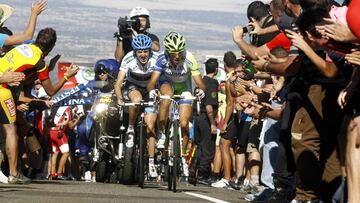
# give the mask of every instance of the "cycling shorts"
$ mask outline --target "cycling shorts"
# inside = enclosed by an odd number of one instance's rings
[[[146,101],[147,100],[149,100],[149,98],[147,90],[145,87],[141,87],[133,83],[127,81],[123,87],[123,91],[122,89],[123,94],[123,98],[126,100],[130,100],[129,95],[130,92],[135,90],[139,92],[142,96],[142,99]],[[147,113],[155,113],[156,111],[154,107],[147,106],[144,110],[146,114]]]
[[[164,77],[161,77],[159,81],[159,85],[160,87],[165,84],[169,84],[173,91],[174,96],[175,95],[180,95],[185,92],[190,92],[190,94],[192,90],[191,83],[186,82],[182,83],[175,83],[170,81]],[[193,104],[193,100],[180,99],[178,103],[179,105],[183,104],[187,104],[191,105]]]

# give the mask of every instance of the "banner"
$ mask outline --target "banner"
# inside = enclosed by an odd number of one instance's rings
[[[79,84],[87,84],[88,81],[93,80],[95,75],[93,69],[93,64],[89,64],[75,64],[78,65],[80,69],[78,73],[77,73],[75,77],[71,77],[64,85],[61,90],[65,90],[73,88]],[[64,74],[66,73],[67,67],[70,67],[72,63],[68,62],[59,62],[58,65],[58,77],[59,79],[63,78]]]

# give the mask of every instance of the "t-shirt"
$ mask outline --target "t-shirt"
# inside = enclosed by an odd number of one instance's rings
[[[1,49],[4,45],[6,40],[9,36],[5,34],[0,33],[0,47]]]
[[[283,33],[282,32],[280,33],[269,42],[265,44],[269,50],[271,50],[276,47],[280,46],[287,50],[289,53],[291,45],[292,44],[290,39]]]
[[[30,78],[37,74],[38,79],[42,81],[49,79],[49,71],[47,67],[43,58],[43,54],[39,47],[35,45],[31,44],[32,45],[20,45],[12,49],[7,53],[0,60],[0,74],[4,73],[4,72],[10,68],[12,71],[19,72],[23,72],[25,75],[25,80]]]
[[[219,86],[218,81],[214,79],[207,76],[204,76],[203,79],[205,86],[206,84],[205,97],[202,99],[201,104],[201,111],[204,112],[206,111],[206,106],[208,105],[212,105],[213,109],[217,111],[218,107],[218,92]]]
[[[132,41],[132,37],[128,37],[123,39],[123,45],[124,53],[125,55],[133,50],[132,46],[131,45]],[[153,41],[151,42],[157,41],[155,42],[159,42],[159,38],[155,35],[151,33],[145,32],[144,35],[146,35]]]
[[[262,35],[254,35],[254,38],[252,40],[252,44],[258,47],[263,45],[272,40],[275,36],[279,34],[280,33],[276,31],[276,32],[269,33]],[[264,25],[263,24],[262,28],[266,28],[271,26],[275,24],[275,23],[271,16],[267,16],[269,17],[266,17]]]
[[[122,61],[120,68],[120,71],[122,71],[126,73],[126,80],[141,87],[146,87],[151,77],[151,75],[154,70],[156,61],[158,57],[158,54],[154,52],[149,59],[147,63],[144,67],[140,64],[133,52],[128,52],[130,53],[126,54]]]

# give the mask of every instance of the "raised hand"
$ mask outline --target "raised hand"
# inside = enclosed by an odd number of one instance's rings
[[[316,25],[316,30],[319,32],[327,38],[331,38],[337,41],[343,42],[356,41],[357,39],[346,24],[340,22],[332,19],[330,18],[324,18],[324,19],[327,23],[328,24],[317,26]]]
[[[292,45],[296,46],[298,49],[299,47],[299,49],[304,51],[305,49],[309,48],[309,45],[305,41],[302,35],[299,34],[295,32],[290,30],[286,30],[286,35],[291,39],[292,43]]]
[[[69,67],[68,66],[65,74],[69,77],[69,78],[77,74],[77,73],[80,69],[77,65],[73,64]]]
[[[33,0],[32,5],[32,14],[39,15],[46,9],[47,5],[47,0],[40,0],[40,1],[36,3]]]
[[[244,36],[243,30],[241,26],[237,26],[232,29],[232,34],[234,42],[238,42],[243,40],[243,34]]]
[[[251,17],[251,22],[248,23],[248,27],[249,26],[253,29],[248,33],[251,34],[261,35],[263,34],[263,30],[260,25],[255,19]]]

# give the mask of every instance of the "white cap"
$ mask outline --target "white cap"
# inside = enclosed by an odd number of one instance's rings
[[[10,17],[14,10],[13,8],[5,4],[0,4],[0,25],[2,24]]]
[[[142,7],[136,7],[132,9],[129,15],[130,19],[131,18],[139,16],[144,16],[149,17],[149,12],[146,8]]]

